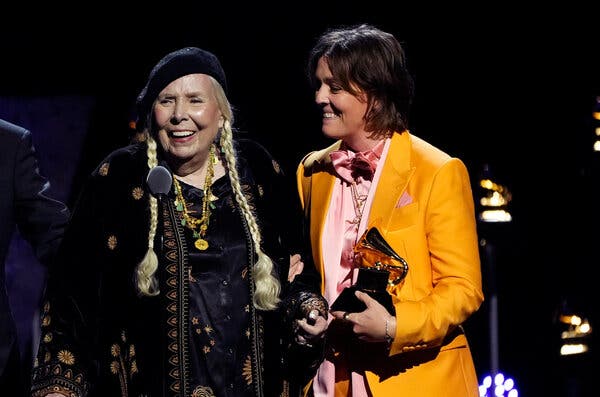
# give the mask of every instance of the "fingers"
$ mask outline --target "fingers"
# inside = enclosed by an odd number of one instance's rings
[[[317,314],[313,324],[308,323],[309,317],[296,320],[298,325],[298,329],[296,337],[296,340],[299,341],[305,340],[311,343],[315,341],[324,337],[328,324],[327,320],[315,310]],[[309,316],[313,313],[311,312]]]
[[[337,320],[339,320],[348,322],[352,322],[352,317],[360,313],[345,312],[341,311],[334,311],[330,314]]]
[[[299,254],[292,254],[294,255],[290,255],[290,266],[297,263],[297,262],[301,262],[301,255]]]
[[[302,262],[300,254],[293,254],[295,255],[290,255],[290,265],[288,275],[288,281],[291,282],[293,281],[295,277],[303,271],[304,263]]]

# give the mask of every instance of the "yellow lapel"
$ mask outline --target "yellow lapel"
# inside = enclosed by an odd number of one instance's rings
[[[377,226],[382,232],[387,231],[387,226],[393,209],[407,186],[409,180],[413,173],[415,168],[411,164],[411,138],[407,130],[401,134],[395,133],[392,136],[389,148],[377,186],[370,210],[368,222],[368,227]]]

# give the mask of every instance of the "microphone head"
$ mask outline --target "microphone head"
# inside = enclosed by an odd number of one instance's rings
[[[148,174],[147,179],[147,183],[150,190],[153,195],[156,196],[162,195],[167,193],[170,191],[172,184],[172,176],[168,169],[162,166],[156,166],[151,169]]]

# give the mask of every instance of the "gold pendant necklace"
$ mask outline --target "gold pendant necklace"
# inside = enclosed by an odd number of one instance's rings
[[[213,197],[211,189],[214,174],[215,152],[215,147],[213,143],[210,149],[206,174],[204,184],[204,194],[202,198],[201,209],[201,215],[200,219],[194,217],[189,214],[186,201],[183,196],[181,187],[177,179],[173,178],[175,188],[176,196],[175,204],[178,211],[182,212],[181,224],[191,230],[195,239],[194,245],[197,249],[202,251],[207,249],[210,246],[205,238],[209,223],[211,210],[211,200]]]
[[[355,218],[349,223],[355,224],[357,229],[361,221],[363,212],[367,197],[367,194],[359,194],[357,185],[355,181],[353,181],[350,186],[352,199],[353,199],[353,204],[355,212]]]

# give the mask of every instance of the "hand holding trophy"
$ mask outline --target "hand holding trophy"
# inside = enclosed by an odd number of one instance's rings
[[[391,296],[388,290],[402,282],[408,271],[408,265],[405,259],[396,253],[383,237],[376,227],[371,227],[365,231],[355,246],[354,250],[359,267],[357,280],[355,284],[350,287],[345,288],[336,300],[331,306],[331,311],[360,312],[366,309],[365,304],[355,296],[355,291],[359,290],[368,294],[375,299],[387,309],[390,314],[395,314]]]

